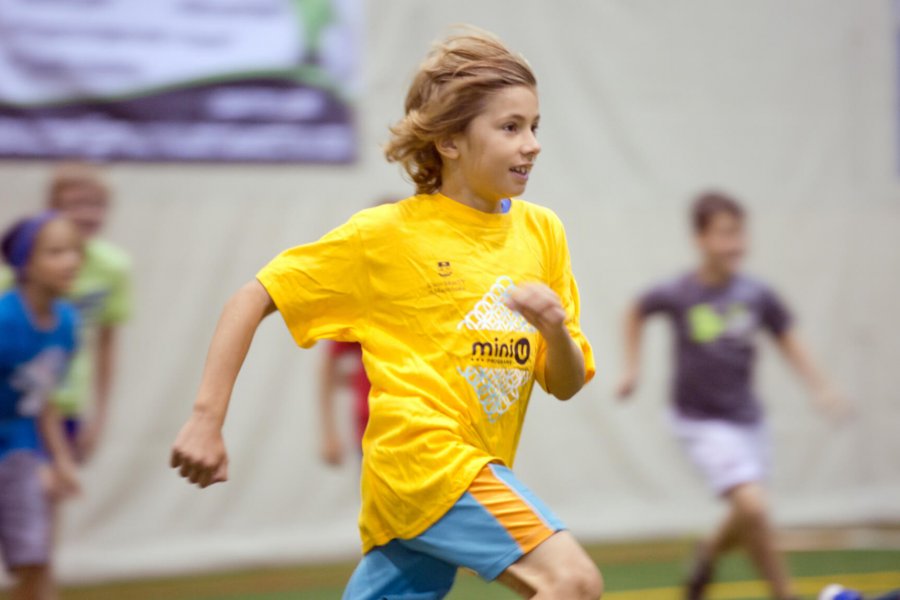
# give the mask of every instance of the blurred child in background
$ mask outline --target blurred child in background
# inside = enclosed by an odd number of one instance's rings
[[[730,504],[730,512],[717,531],[700,546],[695,565],[688,582],[686,597],[692,600],[703,598],[718,557],[737,546],[744,546],[777,600],[792,598],[785,565],[776,548],[763,485],[768,472],[769,440],[762,407],[752,385],[756,348],[755,336],[761,329],[771,334],[784,356],[808,386],[820,407],[829,412],[839,412],[844,403],[814,364],[793,328],[793,320],[786,306],[766,284],[740,272],[747,245],[745,210],[735,200],[721,193],[706,193],[696,198],[691,218],[701,263],[695,269],[652,287],[629,309],[625,326],[625,370],[617,391],[621,398],[630,396],[639,380],[641,332],[646,318],[658,312],[667,316],[674,326],[675,374],[673,383],[674,427],[690,458],[703,473],[711,489]]]
[[[109,191],[96,167],[83,163],[66,163],[58,167],[50,183],[47,203],[49,208],[63,215],[76,226],[84,240],[84,262],[68,296],[79,312],[79,347],[66,378],[53,397],[53,401],[63,416],[68,439],[79,463],[88,460],[96,448],[107,421],[116,362],[118,328],[127,318],[131,308],[129,259],[122,250],[99,237],[107,218],[111,202]],[[8,284],[12,274],[6,274]]]
[[[78,230],[69,222],[52,211],[19,221],[2,239],[2,255],[14,272],[15,283],[12,289],[0,295],[0,452],[0,545],[5,565],[15,579],[14,598],[21,600],[49,600],[56,597],[50,566],[52,537],[50,497],[61,497],[77,491],[76,468],[57,411],[48,399],[64,374],[76,347],[77,314],[73,306],[59,299],[70,290],[82,261],[83,247]],[[50,458],[49,468],[44,469],[41,462],[45,452]]]
[[[116,363],[118,330],[128,317],[131,310],[130,283],[130,260],[120,248],[99,237],[106,222],[111,202],[109,191],[96,168],[88,164],[70,163],[61,166],[54,175],[49,194],[49,207],[60,212],[74,223],[85,240],[84,262],[69,296],[78,309],[80,320],[79,339],[81,347],[74,359],[70,373],[53,399],[66,420],[67,432],[74,444],[77,458],[81,461],[88,460],[96,448],[107,422]]]
[[[338,390],[349,387],[353,395],[353,415],[354,447],[357,453],[361,454],[361,446],[369,415],[368,398],[371,387],[362,360],[362,347],[356,342],[332,342],[326,346],[324,359],[320,371],[320,411],[322,422],[322,438],[321,457],[326,464],[337,466],[343,463],[346,452],[346,444],[342,441],[335,415],[335,408],[338,397]]]

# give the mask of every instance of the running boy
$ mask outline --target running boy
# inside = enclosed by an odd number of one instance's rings
[[[130,313],[130,263],[123,251],[98,236],[105,224],[111,202],[109,191],[96,168],[85,163],[65,163],[56,170],[49,185],[48,208],[58,212],[74,224],[85,241],[83,264],[68,296],[79,312],[79,347],[66,378],[54,395],[53,401],[63,416],[68,439],[78,460],[85,461],[92,455],[104,430],[108,414],[116,361],[117,332]],[[11,284],[11,274],[7,274],[5,288]]]
[[[712,578],[715,561],[723,554],[737,545],[744,546],[778,600],[792,597],[784,563],[776,550],[763,487],[767,472],[768,443],[762,407],[753,389],[752,380],[756,345],[753,338],[760,329],[771,333],[787,360],[811,389],[814,398],[827,411],[837,410],[842,402],[813,363],[793,329],[791,315],[783,303],[766,285],[739,272],[746,248],[745,211],[736,201],[720,193],[705,193],[696,199],[691,217],[701,261],[697,269],[660,284],[643,294],[628,313],[625,329],[625,370],[617,391],[622,399],[633,393],[639,377],[641,331],[647,316],[661,312],[671,319],[675,330],[674,427],[691,460],[699,467],[714,492],[727,500],[731,511],[716,533],[702,544],[687,587],[687,599],[700,599]]]
[[[321,338],[360,342],[371,384],[370,419],[363,442],[361,533],[365,555],[346,588],[345,599],[438,599],[450,591],[458,566],[469,567],[487,580],[499,579],[525,597],[578,600],[600,598],[603,584],[594,563],[559,521],[510,471],[534,380],[558,399],[572,398],[595,372],[591,349],[579,326],[579,301],[562,224],[550,210],[519,200],[541,147],[535,136],[539,118],[535,77],[526,61],[487,33],[470,33],[453,37],[436,47],[420,68],[407,95],[404,118],[393,127],[386,157],[403,165],[416,186],[417,195],[396,203],[365,210],[315,243],[290,249],[275,259],[227,303],[214,335],[193,412],[174,444],[172,465],[201,488],[227,478],[227,458],[221,431],[232,388],[260,320],[278,309],[297,343],[305,348]]]
[[[22,221],[9,230],[2,242],[3,257],[16,273],[16,286],[0,296],[0,453],[0,547],[5,565],[15,578],[14,599],[49,600],[56,597],[50,569],[51,547],[51,518],[47,490],[42,482],[42,458],[44,449],[50,454],[52,467],[46,482],[54,495],[64,495],[78,490],[75,469],[57,412],[47,400],[63,374],[76,345],[76,317],[74,308],[58,300],[72,285],[82,259],[82,245],[75,227],[52,213],[45,213]]]

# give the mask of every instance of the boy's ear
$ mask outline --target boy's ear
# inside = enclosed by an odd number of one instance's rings
[[[451,137],[439,140],[435,143],[436,149],[441,156],[448,159],[457,159],[459,156],[459,151],[457,147],[456,140]]]

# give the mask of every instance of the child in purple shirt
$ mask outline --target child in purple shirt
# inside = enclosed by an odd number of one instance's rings
[[[843,402],[813,363],[794,331],[790,311],[767,285],[739,272],[747,244],[744,209],[734,200],[718,192],[699,195],[693,207],[692,222],[701,260],[698,268],[652,287],[637,300],[627,314],[625,332],[626,369],[616,391],[621,398],[629,397],[636,387],[639,375],[641,331],[646,318],[656,313],[667,316],[674,328],[673,424],[677,435],[715,493],[727,500],[731,511],[716,532],[700,546],[696,562],[687,584],[686,599],[702,599],[718,557],[738,545],[744,546],[777,600],[791,599],[790,583],[783,560],[776,550],[763,485],[768,469],[768,443],[762,407],[752,385],[757,333],[762,330],[771,335],[789,363],[809,386],[817,403],[827,412],[836,413],[842,409]]]

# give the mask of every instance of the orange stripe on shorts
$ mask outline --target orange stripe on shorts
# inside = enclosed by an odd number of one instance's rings
[[[506,530],[519,546],[523,553],[528,553],[552,535],[554,531],[525,499],[520,496],[516,490],[510,487],[495,475],[489,463],[480,472],[467,490]]]

